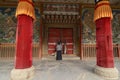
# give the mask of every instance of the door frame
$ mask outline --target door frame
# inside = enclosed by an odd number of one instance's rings
[[[44,44],[43,47],[43,54],[48,54],[48,29],[51,28],[72,28],[73,30],[73,54],[78,54],[78,56],[80,52],[79,51],[79,43],[78,45],[79,41],[79,38],[78,40],[79,35],[78,32],[79,34],[78,29],[79,31],[78,27],[80,27],[76,24],[45,24],[44,28],[44,32],[43,43]]]

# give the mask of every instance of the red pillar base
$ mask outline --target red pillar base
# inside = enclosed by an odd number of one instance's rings
[[[119,73],[117,69],[115,68],[106,68],[98,66],[96,66],[95,69],[95,73],[99,75],[108,80],[112,80],[110,79],[115,80],[113,79],[117,80],[119,76]]]
[[[32,65],[32,67],[24,69],[13,69],[11,72],[11,79],[9,80],[33,80],[34,76],[34,67]]]

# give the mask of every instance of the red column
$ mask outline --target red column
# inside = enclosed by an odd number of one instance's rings
[[[94,19],[96,26],[96,41],[97,51],[96,49],[97,55],[97,65],[95,69],[95,71],[98,75],[102,76],[107,79],[118,79],[118,70],[115,68],[114,63],[113,48],[112,36],[111,21],[113,17],[112,15],[112,11],[110,7],[110,4],[108,0],[95,0],[96,3],[94,15]]]
[[[32,80],[34,76],[34,66],[32,66],[32,40],[33,30],[32,32],[33,24],[33,20],[35,20],[34,7],[32,0],[19,0],[18,6],[16,10],[17,24],[16,39],[16,52],[15,63],[15,67],[11,72],[11,79],[9,80]]]
[[[113,68],[114,66],[113,56],[113,52],[112,37],[111,22],[111,18],[107,17],[103,18],[102,18],[95,21],[96,25],[96,36],[97,50],[97,65],[105,68]]]
[[[30,17],[26,15],[20,15],[17,17],[18,21],[17,29],[16,40],[16,59],[15,68],[17,69],[21,69],[28,68],[32,66],[32,36],[33,30],[32,32],[33,24],[33,19]]]

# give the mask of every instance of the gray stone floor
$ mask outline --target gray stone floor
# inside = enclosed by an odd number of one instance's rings
[[[35,60],[33,61],[33,65],[35,68],[35,74],[36,72],[34,80],[106,80],[104,79],[103,78],[99,76],[94,73],[94,68],[96,63],[95,59],[91,59],[82,61],[78,59],[64,59],[64,57],[62,61],[50,60],[45,59],[41,60]],[[14,64],[12,60],[8,60],[10,61],[0,61],[0,80],[9,80],[10,78],[10,73],[14,66]],[[115,59],[115,65],[119,71],[120,73],[120,59]],[[120,78],[118,79],[119,80],[120,80]]]

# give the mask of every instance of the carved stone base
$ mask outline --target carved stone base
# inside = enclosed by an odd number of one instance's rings
[[[95,69],[95,73],[96,73],[106,79],[115,80],[113,79],[118,79],[119,75],[119,73],[117,69],[115,68],[106,68],[98,66],[96,66]]]
[[[24,69],[13,69],[11,72],[11,79],[9,80],[32,80],[34,76],[34,67],[32,65],[32,67]]]

